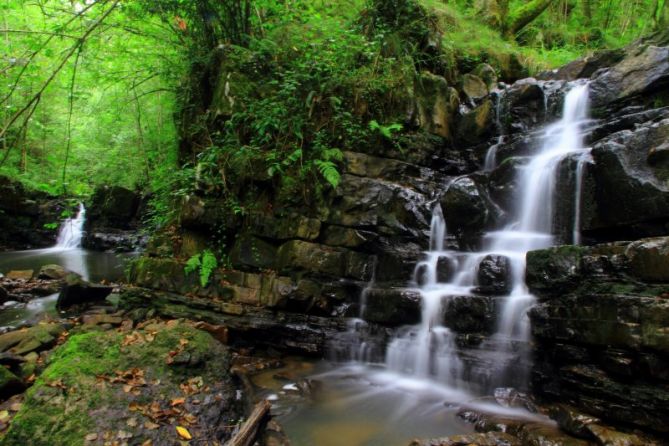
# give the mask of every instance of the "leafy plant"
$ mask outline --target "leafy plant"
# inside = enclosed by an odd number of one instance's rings
[[[393,140],[393,133],[399,132],[403,129],[403,125],[399,123],[395,123],[388,125],[384,125],[380,124],[375,120],[371,120],[369,123],[370,130],[375,131],[379,133],[385,138],[389,140]]]
[[[201,287],[206,287],[209,283],[212,272],[218,267],[218,262],[216,256],[212,251],[207,249],[193,256],[188,259],[184,268],[184,272],[188,275],[198,270],[200,283]]]

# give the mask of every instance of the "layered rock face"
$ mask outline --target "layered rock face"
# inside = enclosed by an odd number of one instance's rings
[[[83,247],[98,251],[105,251],[126,252],[133,251],[144,245],[145,241],[139,231],[144,210],[145,201],[138,193],[119,186],[100,186],[95,191],[87,207],[87,216],[84,229],[85,233],[82,243]]]
[[[585,247],[565,246],[528,253],[527,284],[540,302],[531,310],[532,330],[536,343],[536,362],[533,377],[534,390],[550,399],[563,401],[608,420],[662,432],[668,432],[669,406],[669,332],[669,236]]]
[[[55,230],[44,226],[60,222],[60,213],[67,208],[61,201],[53,199],[45,193],[28,191],[20,183],[14,182],[5,177],[0,177],[0,249],[26,249],[47,247],[55,244],[57,236],[57,224]]]
[[[587,143],[594,148],[585,163],[568,156],[561,162],[555,189],[557,199],[554,226],[557,244],[573,242],[575,221],[587,244],[666,235],[669,231],[669,157],[664,157],[669,139],[669,104],[666,91],[669,69],[663,59],[667,48],[648,40],[639,46],[600,55],[546,75],[544,80],[524,79],[508,86],[491,81],[484,66],[468,76],[458,92],[433,73],[422,73],[403,97],[410,132],[401,139],[401,149],[386,141],[345,153],[341,184],[326,199],[325,205],[309,208],[295,204],[274,207],[268,198],[259,196],[267,211],[242,218],[227,210],[223,199],[202,190],[183,199],[178,227],[156,236],[130,274],[133,282],[143,289],[128,290],[122,298],[123,305],[174,317],[189,316],[232,327],[232,340],[259,339],[270,347],[321,355],[332,332],[345,329],[340,316],[363,317],[382,346],[394,330],[420,320],[420,296],[405,287],[412,278],[420,285],[421,271],[412,272],[428,246],[430,210],[439,202],[446,220],[449,248],[478,249],[485,231],[504,227],[516,210],[517,172],[540,142],[539,128],[557,117],[572,79],[589,77],[593,119],[587,123]],[[641,245],[665,242],[648,240],[635,245],[625,243],[586,248],[563,248],[532,253],[528,259],[528,284],[540,303],[531,312],[537,359],[533,380],[534,388],[543,395],[560,399],[606,418],[661,432],[660,419],[666,416],[666,324],[662,262],[650,261]],[[468,379],[486,386],[523,380],[523,376],[501,376],[507,365],[484,360],[481,346],[492,349],[499,311],[508,289],[508,258],[491,254],[477,266],[475,296],[450,296],[444,312],[444,325],[454,332]],[[210,247],[213,233],[227,236],[229,264],[215,270],[203,286],[196,273],[184,273],[184,260]],[[446,261],[438,268],[439,282],[448,282],[451,272]],[[580,197],[574,195],[574,183],[582,182]],[[364,307],[358,306],[364,287]],[[645,264],[641,274],[635,264]]]

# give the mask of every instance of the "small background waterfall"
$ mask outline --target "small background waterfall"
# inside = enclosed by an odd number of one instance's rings
[[[86,210],[82,202],[80,203],[78,212],[75,217],[66,219],[60,226],[57,242],[55,246],[56,249],[69,249],[80,248],[84,231],[84,227]]]
[[[570,242],[579,243],[580,201],[584,167],[590,160],[590,149],[584,146],[584,125],[588,117],[588,85],[584,83],[567,84],[561,119],[545,128],[533,153],[515,168],[517,188],[512,200],[515,207],[497,229],[483,234],[479,250],[472,252],[444,248],[449,226],[439,204],[433,210],[430,234],[430,248],[416,266],[410,288],[421,296],[421,320],[419,324],[401,328],[386,340],[385,369],[407,379],[474,393],[486,393],[499,386],[526,387],[530,362],[529,355],[530,325],[527,313],[534,301],[525,284],[525,258],[528,251],[549,247],[557,243],[557,234],[569,234]],[[495,287],[495,333],[474,347],[459,345],[445,312],[454,299],[473,299],[480,295],[482,287]],[[334,343],[338,359],[344,357],[356,362],[377,363],[382,361],[379,355],[369,354],[380,349],[371,345],[364,335],[365,321],[359,318],[351,321],[350,330]],[[574,210],[557,209],[557,189],[559,169],[563,161],[575,162],[575,178],[569,189],[573,191]],[[499,146],[505,139],[500,135],[496,144],[491,146],[485,159],[484,170],[489,171],[496,167]],[[573,217],[569,228],[556,227],[556,215],[563,212]],[[493,284],[480,274],[487,268],[503,272]],[[457,183],[458,177],[450,185]]]

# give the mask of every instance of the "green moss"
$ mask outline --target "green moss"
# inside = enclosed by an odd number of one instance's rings
[[[120,355],[120,335],[110,334],[101,337],[99,333],[92,332],[72,336],[67,343],[54,352],[49,361],[50,364],[39,379],[46,382],[61,379],[71,381],[75,381],[83,375],[93,376],[107,372],[113,364],[119,363]]]
[[[126,418],[133,416],[127,409],[130,402],[145,404],[182,395],[178,384],[198,375],[209,385],[228,382],[229,357],[225,349],[207,333],[185,325],[167,327],[163,324],[156,329],[155,338],[151,341],[133,342],[123,345],[124,335],[114,332],[93,332],[73,335],[50,356],[47,368],[26,394],[25,402],[4,437],[0,439],[0,445],[82,445],[87,434],[93,432],[101,433],[109,431],[132,430],[125,423]],[[153,384],[141,388],[141,395],[124,392],[121,383],[100,382],[99,375],[113,376],[117,370],[129,370],[135,368],[142,370],[146,381]],[[186,361],[182,364],[168,365],[166,360],[174,350],[182,351]],[[148,434],[144,431],[137,430],[134,439]]]

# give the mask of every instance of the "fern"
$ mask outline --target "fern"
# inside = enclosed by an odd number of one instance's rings
[[[315,160],[315,163],[319,171],[323,177],[333,188],[337,187],[341,180],[341,176],[338,170],[336,165],[331,161]]]
[[[389,125],[384,125],[380,124],[375,120],[371,120],[369,123],[370,130],[379,132],[384,138],[389,139],[393,139],[393,133],[401,131],[403,129],[403,125],[398,123],[394,123]]]
[[[203,288],[209,283],[210,277],[212,273],[218,266],[218,262],[215,255],[209,250],[205,250],[202,254],[201,264],[200,271],[200,283]]]
[[[184,271],[187,275],[199,269],[201,265],[201,263],[200,259],[201,255],[200,254],[196,254],[189,258],[185,266]]]
[[[190,274],[196,271],[199,271],[199,279],[202,287],[206,287],[209,283],[212,272],[218,267],[218,262],[213,252],[209,250],[206,250],[201,253],[194,255],[188,259],[184,268],[185,274]]]

